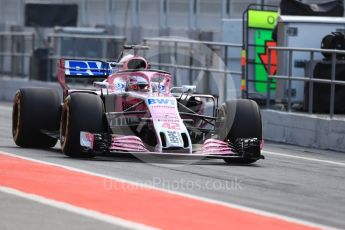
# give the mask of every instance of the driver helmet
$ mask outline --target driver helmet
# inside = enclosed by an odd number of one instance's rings
[[[149,91],[149,85],[148,81],[144,78],[140,76],[131,76],[128,81],[127,88],[128,91],[136,91],[145,92]]]

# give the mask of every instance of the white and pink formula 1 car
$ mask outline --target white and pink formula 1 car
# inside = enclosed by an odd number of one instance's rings
[[[146,48],[141,46],[125,46],[126,50],[135,50],[134,54],[121,55],[118,61],[111,62],[88,60],[66,60],[62,58],[59,62],[58,79],[63,91],[63,103],[55,90],[43,88],[27,88],[19,89],[14,99],[13,112],[13,137],[16,144],[22,147],[52,148],[60,138],[62,152],[71,157],[92,157],[98,154],[122,153],[149,154],[163,156],[177,156],[215,158],[224,159],[226,163],[248,164],[264,158],[261,154],[263,144],[261,114],[258,106],[254,101],[243,99],[227,101],[218,108],[218,98],[212,95],[196,94],[194,86],[171,87],[172,75],[164,71],[151,69],[145,59],[137,55],[136,50]],[[98,79],[103,81],[94,81],[92,89],[72,89],[67,85],[66,80],[71,78]]]

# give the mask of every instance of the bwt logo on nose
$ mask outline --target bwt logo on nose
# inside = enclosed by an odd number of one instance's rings
[[[151,98],[147,99],[149,105],[157,104],[160,105],[175,105],[175,99],[165,98]]]
[[[96,61],[75,61],[69,60],[71,61],[65,61],[66,74],[71,75],[83,75],[100,76],[104,76],[109,74],[109,64],[104,62]]]

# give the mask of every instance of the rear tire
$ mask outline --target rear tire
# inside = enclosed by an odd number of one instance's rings
[[[14,142],[20,147],[31,148],[51,148],[55,146],[58,140],[42,133],[42,130],[53,131],[59,130],[59,124],[61,109],[59,94],[55,90],[43,88],[24,88],[18,90],[14,98],[12,117],[12,133]]]
[[[63,153],[68,156],[78,158],[90,158],[96,155],[92,152],[83,152],[80,143],[80,132],[83,131],[93,133],[103,133],[103,123],[104,109],[103,102],[99,96],[97,95],[86,93],[73,93],[65,99],[62,112],[60,130],[60,140]]]
[[[221,120],[218,124],[219,136],[223,141],[229,140],[232,142],[239,138],[257,138],[260,142],[262,139],[262,124],[261,115],[259,107],[256,102],[251,100],[245,99],[241,99],[235,100],[226,101],[222,106],[219,111],[219,116],[217,120]],[[259,159],[247,158],[236,158],[230,159],[228,158],[223,160],[227,163],[236,164],[249,164],[254,162]],[[253,154],[259,156],[261,151],[258,147]]]

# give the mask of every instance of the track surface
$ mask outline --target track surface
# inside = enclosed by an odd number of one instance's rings
[[[250,166],[243,166],[227,165],[221,160],[208,160],[187,164],[189,162],[172,162],[165,164],[154,164],[144,163],[132,157],[99,157],[89,160],[70,159],[61,154],[58,144],[53,150],[20,149],[14,145],[11,135],[11,105],[7,103],[0,103],[0,151],[6,152],[38,160],[75,168],[139,183],[198,196],[223,202],[245,206],[336,228],[345,229],[345,153],[341,153],[311,149],[279,144],[267,143],[264,150],[265,160],[261,160]],[[111,224],[67,212],[0,192],[0,229],[37,229],[37,225],[54,229],[61,229],[57,223],[63,223],[73,229],[84,229],[87,225],[91,230],[96,226],[101,229],[109,229]],[[22,221],[14,221],[18,218]],[[44,218],[43,224],[39,225]]]

